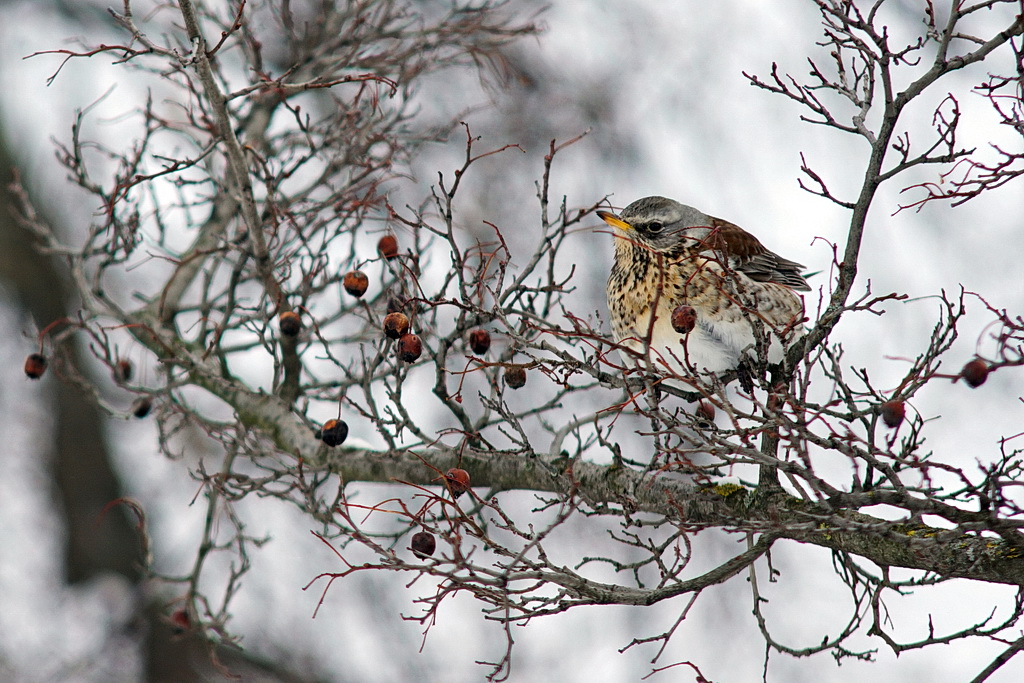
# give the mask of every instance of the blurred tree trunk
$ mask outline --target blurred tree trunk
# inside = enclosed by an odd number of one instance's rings
[[[99,410],[78,390],[48,373],[40,383],[20,388],[47,392],[52,407],[53,431],[24,426],[35,433],[41,451],[51,454],[53,509],[67,530],[64,557],[65,581],[72,585],[107,572],[114,572],[137,584],[142,580],[140,542],[134,519],[124,506],[116,506],[104,515],[102,508],[122,495],[122,487],[112,464]],[[32,249],[33,237],[15,221],[12,200],[8,188],[13,180],[13,165],[4,142],[6,138],[0,121],[0,251],[0,283],[9,293],[20,317],[31,317],[39,329],[74,312],[74,303],[58,263]],[[144,652],[146,681],[192,681],[197,675],[215,676],[204,641],[193,637],[177,638],[159,606],[139,604],[146,633]],[[275,666],[249,660],[244,652],[219,653],[226,667],[253,680],[302,680],[287,672],[274,670]],[[75,343],[67,343],[57,350],[69,364],[84,369],[84,357]],[[25,356],[35,349],[27,342]]]
[[[104,572],[116,572],[134,582],[140,578],[139,539],[123,507],[102,516],[104,506],[121,495],[121,487],[111,462],[98,409],[74,388],[48,375],[34,388],[46,392],[51,402],[54,428],[51,432],[34,429],[41,451],[50,451],[53,477],[54,510],[62,519],[67,530],[64,564],[67,583],[74,584]],[[64,278],[53,259],[38,254],[32,247],[33,237],[17,223],[8,188],[13,179],[11,159],[5,146],[0,143],[0,259],[0,280],[12,295],[12,302],[22,317],[31,316],[39,329],[73,311],[73,303]],[[70,364],[84,369],[83,357],[76,344],[69,343],[57,350]],[[26,343],[25,355],[34,350]],[[0,141],[7,139],[0,127]]]
[[[69,584],[81,583],[106,572],[115,572],[137,585],[143,579],[139,536],[135,529],[136,520],[124,506],[116,506],[103,515],[104,506],[123,495],[123,488],[113,467],[99,409],[72,386],[53,377],[52,370],[39,383],[20,388],[48,393],[54,425],[52,432],[27,425],[23,428],[34,431],[41,452],[49,452],[52,474],[53,509],[66,530],[64,559],[65,581]],[[9,293],[20,317],[31,317],[39,330],[53,321],[74,314],[75,304],[58,261],[40,254],[32,248],[33,236],[17,223],[9,187],[14,178],[12,161],[4,142],[7,138],[0,118],[0,285]],[[176,638],[160,606],[139,603],[140,623],[145,623],[144,666],[146,681],[180,681],[217,675],[210,662],[206,643],[195,637]],[[306,681],[271,664],[251,660],[243,651],[219,652],[223,665],[250,680]],[[76,343],[67,343],[57,350],[70,365],[85,370],[84,356]],[[25,356],[35,350],[30,342],[25,344]],[[47,206],[47,201],[39,201],[36,206]],[[8,362],[22,362],[19,357]]]

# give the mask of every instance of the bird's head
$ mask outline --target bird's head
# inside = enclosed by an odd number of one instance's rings
[[[598,215],[609,225],[625,233],[623,236],[657,252],[673,252],[683,247],[697,247],[711,232],[711,219],[705,214],[694,208],[664,197],[653,196],[640,199],[626,206],[618,216],[609,212],[599,211]]]

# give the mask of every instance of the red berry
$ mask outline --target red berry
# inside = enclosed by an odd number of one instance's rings
[[[905,417],[906,409],[904,401],[898,399],[894,399],[883,403],[880,407],[880,414],[884,423],[891,428],[896,428],[901,424]]]
[[[419,337],[414,334],[403,334],[398,341],[397,349],[399,358],[404,362],[409,363],[415,362],[419,358],[422,353],[422,343]]]
[[[279,319],[279,324],[282,334],[291,337],[296,336],[302,328],[302,323],[300,315],[293,311],[285,311],[280,314]]]
[[[399,254],[398,243],[396,237],[390,233],[381,237],[377,246],[378,251],[384,258],[389,259],[395,258]]]
[[[982,359],[974,359],[966,364],[961,371],[960,375],[970,387],[975,388],[979,387],[984,384],[990,371],[989,367]]]
[[[315,436],[324,442],[327,446],[334,447],[339,445],[344,442],[347,437],[349,429],[347,424],[341,420],[332,419],[325,422],[322,429],[316,432]]]
[[[33,353],[26,358],[24,366],[24,373],[31,379],[39,379],[44,374],[47,367],[47,358],[43,355],[39,353]]]
[[[410,331],[410,322],[407,316],[400,312],[393,312],[386,315],[383,322],[383,330],[386,336],[391,339],[399,339]]]
[[[526,385],[527,376],[525,368],[517,365],[506,368],[504,375],[504,380],[506,385],[513,389],[518,389]]]
[[[358,298],[363,296],[368,288],[369,281],[367,275],[361,271],[357,270],[346,273],[343,279],[343,288],[351,295]]]
[[[134,401],[131,407],[132,414],[137,418],[141,419],[146,417],[150,412],[152,408],[152,401],[150,397],[146,396],[142,396]]]
[[[451,468],[445,473],[444,478],[448,489],[454,498],[458,498],[470,488],[470,478],[469,474],[466,470],[457,468]]]
[[[705,421],[713,422],[715,417],[715,408],[713,404],[707,401],[701,400],[698,404],[695,413],[698,418]]]
[[[421,559],[426,559],[433,554],[436,548],[436,539],[430,532],[424,531],[419,531],[411,538],[411,549],[416,556]]]
[[[179,609],[170,615],[169,621],[170,621],[172,629],[176,635],[181,635],[190,629],[190,618],[187,611],[183,609]]]
[[[490,336],[488,332],[480,327],[471,331],[468,339],[470,347],[474,354],[481,355],[485,354],[489,349],[491,342]]]
[[[697,317],[697,313],[694,307],[687,305],[680,305],[674,309],[671,315],[671,323],[674,330],[681,334],[686,334],[692,331],[696,325]]]

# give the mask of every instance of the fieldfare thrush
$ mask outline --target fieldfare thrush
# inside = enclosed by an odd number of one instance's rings
[[[706,371],[717,373],[738,368],[742,360],[763,357],[770,363],[781,362],[785,348],[802,334],[803,302],[795,290],[809,291],[802,265],[776,255],[745,230],[733,224],[667,198],[654,196],[637,200],[626,207],[620,215],[597,212],[606,223],[615,228],[615,261],[606,287],[614,337],[623,347],[648,356],[655,369],[685,375]],[[672,312],[682,304],[692,307],[697,316],[692,331],[683,334],[672,327]],[[637,356],[625,351],[621,354],[635,364]]]

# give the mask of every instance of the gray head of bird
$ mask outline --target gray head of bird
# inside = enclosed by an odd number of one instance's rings
[[[627,239],[632,239],[653,250],[661,252],[677,249],[685,242],[689,247],[697,247],[710,235],[712,219],[701,211],[668,198],[657,196],[652,196],[637,200],[626,206],[618,216],[607,212],[599,211],[598,215],[608,224],[624,232]]]

